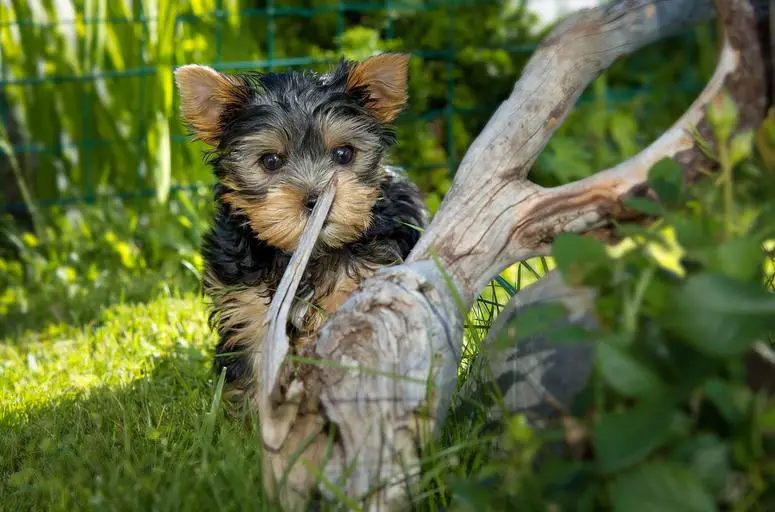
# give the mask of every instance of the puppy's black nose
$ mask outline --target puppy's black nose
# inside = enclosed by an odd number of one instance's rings
[[[305,208],[311,212],[314,208],[316,204],[318,198],[318,194],[313,192],[307,195],[305,202]]]

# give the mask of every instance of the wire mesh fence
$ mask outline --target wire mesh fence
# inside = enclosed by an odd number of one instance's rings
[[[532,2],[485,0],[361,0],[355,3],[340,1],[209,0],[159,1],[59,0],[55,2],[4,0],[0,3],[0,112],[11,155],[0,160],[3,188],[0,202],[7,211],[24,207],[17,185],[19,174],[23,175],[39,205],[92,203],[103,197],[167,196],[172,190],[184,190],[213,181],[201,157],[204,147],[190,141],[179,120],[172,71],[176,65],[195,62],[223,71],[255,70],[323,69],[345,55],[356,58],[381,50],[402,50],[413,54],[411,107],[397,122],[401,144],[395,162],[415,173],[447,177],[456,167],[469,142],[507,92],[519,70],[534,48],[536,19],[529,10],[556,3],[555,16],[577,6],[560,5],[564,0]],[[682,85],[695,90],[700,85],[690,80]],[[629,98],[638,90],[619,91]]]

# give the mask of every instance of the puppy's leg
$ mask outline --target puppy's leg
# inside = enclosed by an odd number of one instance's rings
[[[254,397],[258,387],[258,376],[255,369],[260,367],[261,347],[265,331],[264,322],[268,308],[268,299],[260,294],[260,290],[249,288],[231,290],[221,287],[216,290],[212,288],[209,290],[215,301],[212,317],[220,339],[216,348],[214,367],[218,374],[226,367],[226,376],[223,397],[232,412],[237,412]]]

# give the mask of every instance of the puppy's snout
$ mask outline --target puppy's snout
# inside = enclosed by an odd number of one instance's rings
[[[317,192],[311,192],[306,196],[304,205],[305,207],[308,211],[312,211],[314,208],[317,202],[319,195]]]

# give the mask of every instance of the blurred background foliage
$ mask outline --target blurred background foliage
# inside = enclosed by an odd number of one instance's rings
[[[190,142],[180,121],[172,71],[176,66],[191,62],[210,64],[223,71],[307,68],[323,70],[343,55],[358,59],[385,49],[412,52],[409,107],[396,123],[400,141],[392,160],[406,168],[425,194],[428,206],[435,211],[451,183],[457,164],[501,100],[505,99],[538,40],[550,27],[542,27],[524,1],[478,0],[365,0],[357,2],[294,0],[190,0],[168,1],[128,0],[5,0],[0,6],[0,113],[4,123],[0,143],[1,203],[5,212],[0,239],[0,318],[6,331],[51,321],[86,322],[102,304],[197,289],[201,261],[197,253],[200,235],[209,219],[211,172],[203,163],[204,145]],[[712,23],[645,49],[615,65],[588,88],[575,111],[559,129],[534,167],[533,179],[544,185],[557,185],[619,162],[647,145],[682,113],[708,78],[715,63],[715,41]],[[523,277],[515,267],[491,294],[505,297]]]
[[[356,4],[334,1],[187,0],[183,1],[98,0],[52,1],[9,0],[0,14],[2,113],[12,150],[33,197],[43,204],[80,201],[93,202],[99,197],[151,195],[164,202],[171,188],[188,188],[213,179],[202,161],[202,144],[190,144],[180,122],[172,75],[174,66],[192,62],[210,64],[224,71],[255,69],[275,71],[301,67],[323,70],[342,54],[359,59],[378,51],[397,50],[412,52],[409,110],[397,121],[401,142],[394,155],[396,162],[409,169],[434,209],[446,191],[457,163],[500,101],[507,95],[540,35],[534,16],[520,0],[361,1]],[[588,90],[583,103],[562,128],[536,166],[535,178],[552,185],[588,174],[592,169],[613,164],[636,151],[672,122],[690,102],[713,67],[715,50],[708,26],[647,49],[614,67]],[[7,161],[3,163],[5,209],[22,207],[18,182]]]

